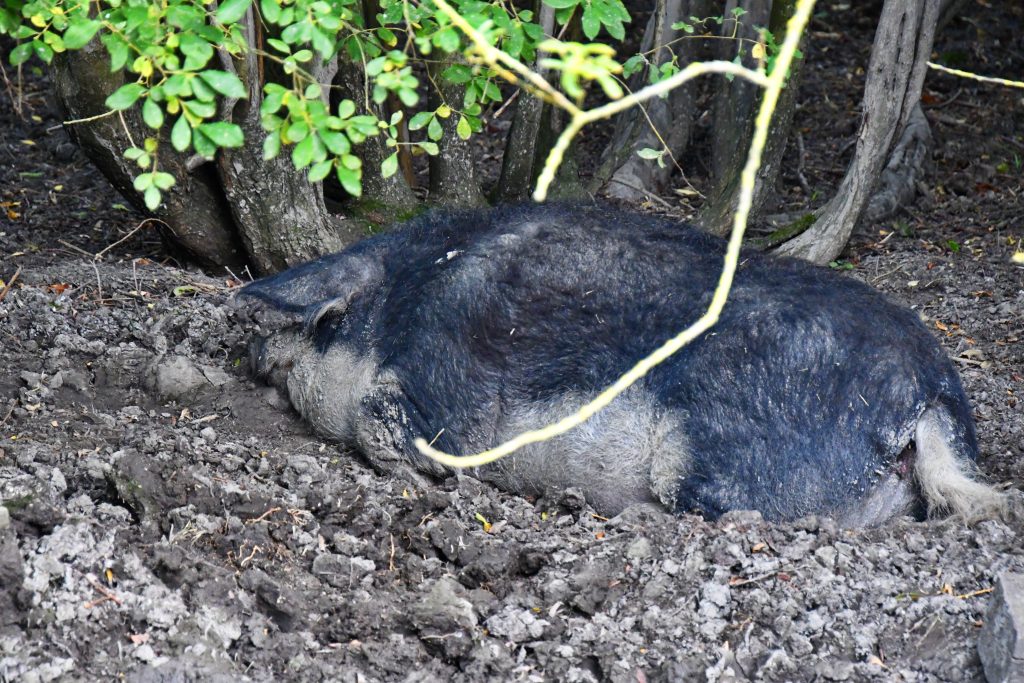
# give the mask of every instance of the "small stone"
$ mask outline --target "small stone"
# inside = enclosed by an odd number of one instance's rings
[[[200,437],[209,444],[214,444],[217,439],[217,432],[211,427],[207,426],[200,431]]]
[[[627,558],[638,561],[650,558],[653,554],[652,546],[649,540],[644,537],[640,537],[633,542],[628,548],[626,552]]]
[[[721,515],[718,521],[719,526],[726,528],[747,528],[760,525],[764,523],[763,517],[760,511],[756,510],[733,510],[728,511]]]
[[[152,365],[146,370],[145,381],[146,386],[162,400],[169,401],[185,401],[193,399],[200,389],[208,384],[207,380],[194,363],[185,357],[175,355],[160,360]]]
[[[999,683],[1024,680],[1024,574],[1007,572],[1000,575],[978,641],[977,647],[987,680],[991,683]]]

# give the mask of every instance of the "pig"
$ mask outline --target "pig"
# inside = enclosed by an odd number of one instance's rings
[[[296,410],[322,435],[357,450],[376,470],[413,477],[444,477],[453,473],[414,448],[417,436],[450,453],[471,454],[569,415],[707,309],[723,263],[725,242],[683,224],[594,204],[529,204],[478,211],[434,211],[349,248],[246,285],[240,298],[282,314],[286,323],[250,345],[254,373],[285,389]],[[509,492],[540,497],[574,486],[600,514],[613,515],[632,504],[653,502],[679,514],[693,512],[712,520],[732,509],[758,510],[767,520],[788,520],[812,514],[832,516],[847,526],[876,525],[898,515],[955,515],[971,520],[1000,514],[1004,497],[977,476],[978,448],[971,408],[952,363],[917,315],[857,281],[797,260],[744,252],[728,302],[717,325],[657,367],[589,421],[547,442],[534,444],[470,473]]]

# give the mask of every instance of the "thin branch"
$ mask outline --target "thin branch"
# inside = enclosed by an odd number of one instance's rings
[[[1024,89],[1024,81],[1019,81],[993,77],[984,76],[961,70],[947,67],[931,62],[927,62],[927,66],[935,70],[946,73],[970,79],[982,82],[991,83],[1012,87]]]
[[[767,89],[772,80],[761,71],[756,71],[732,62],[717,60],[713,61],[693,63],[671,77],[626,96],[590,110],[583,111],[577,110],[552,149],[537,184],[533,197],[539,203],[546,199],[548,189],[555,176],[556,171],[571,140],[586,124],[613,116],[640,103],[668,92],[697,76],[712,73],[730,74],[744,78]]]
[[[491,45],[481,33],[473,27],[444,0],[434,0],[434,4],[470,39],[483,60],[499,71],[506,80],[515,83],[520,81],[509,70],[517,74],[549,99],[554,104],[574,115],[582,111],[545,79],[523,63]],[[508,69],[501,68],[503,63]]]

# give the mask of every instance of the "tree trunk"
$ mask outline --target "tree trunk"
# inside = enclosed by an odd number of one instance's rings
[[[932,140],[930,126],[919,103],[912,110],[911,116],[880,177],[878,187],[870,200],[863,217],[866,222],[873,223],[883,220],[895,214],[901,208],[912,204],[916,196],[918,183],[923,178]]]
[[[446,82],[440,75],[450,65],[463,61],[456,55],[450,55],[441,61],[428,63],[428,72],[433,85],[430,89],[429,105],[433,110],[442,104],[447,104],[454,112],[447,118],[441,120],[443,136],[439,143],[440,153],[429,158],[429,202],[459,207],[485,207],[486,202],[476,179],[473,146],[470,141],[461,139],[456,132],[460,116],[455,112],[461,109],[466,87]]]
[[[219,269],[226,267],[238,272],[246,265],[247,259],[233,223],[230,210],[223,198],[218,179],[210,166],[201,166],[193,171],[187,169],[187,156],[177,153],[165,138],[160,147],[159,168],[176,176],[177,184],[163,194],[164,201],[153,213],[146,209],[141,196],[133,187],[133,178],[141,171],[135,163],[122,157],[124,150],[133,145],[141,146],[143,138],[157,134],[143,125],[136,110],[131,110],[115,115],[66,126],[70,136],[104,175],[137,209],[158,219],[162,235],[170,247],[184,250],[191,259],[207,268]],[[53,68],[54,89],[67,119],[80,119],[98,116],[108,111],[104,103],[107,96],[124,83],[123,74],[110,72],[109,59],[99,41],[94,41],[72,56],[56,55]]]
[[[377,225],[387,225],[407,217],[415,211],[419,203],[402,173],[397,173],[387,178],[383,177],[380,171],[381,163],[396,150],[387,147],[382,136],[375,136],[354,147],[353,153],[362,159],[362,198],[349,204],[354,217],[363,218]],[[339,68],[334,81],[334,91],[331,97],[332,108],[336,108],[338,102],[347,98],[355,103],[360,113],[366,113],[371,107],[377,116],[386,122],[390,118],[383,109],[373,104],[365,90],[365,76],[362,64],[350,60],[343,55],[339,55]]]
[[[260,123],[264,78],[262,58],[253,52],[248,52],[235,63],[229,57],[221,61],[225,67],[236,72],[248,90],[248,99],[235,102],[229,117],[242,128],[245,138],[244,146],[237,149],[223,149],[218,152],[217,165],[225,194],[253,262],[260,273],[272,273],[341,248],[366,234],[362,226],[353,221],[337,220],[328,213],[324,201],[322,184],[307,182],[306,171],[294,168],[286,152],[269,161],[263,159],[262,145],[265,134]],[[256,32],[263,29],[253,25],[251,8],[244,26],[251,46],[256,44]]]
[[[649,193],[663,191],[676,167],[672,160],[682,156],[688,144],[693,122],[693,113],[698,85],[694,80],[672,91],[667,98],[656,98],[620,114],[617,119],[612,143],[607,147],[591,187],[595,191],[605,186],[608,196],[629,201],[640,201]],[[681,36],[683,32],[672,29],[672,25],[693,15],[705,16],[706,11],[701,0],[659,0],[649,21],[641,47],[643,53],[658,48],[651,60],[656,67],[669,62],[676,56],[679,64],[684,66],[696,59],[699,41],[683,39],[674,47],[664,47]],[[667,147],[670,156],[660,165],[654,161],[641,158],[637,152],[646,148],[661,150]],[[632,77],[629,85],[633,91],[647,84],[651,66]]]
[[[883,6],[867,72],[863,107],[864,113],[854,157],[837,193],[820,211],[812,227],[780,248],[781,253],[802,257],[816,263],[827,263],[841,252],[868,203],[894,141],[898,140],[919,102],[941,3],[927,0],[886,0]]]
[[[753,133],[753,125],[760,99],[758,86],[737,77],[730,82],[723,79],[716,103],[714,139],[713,147],[714,153],[715,182],[697,220],[704,230],[724,236],[731,228],[739,193],[739,180]],[[785,88],[781,94],[773,115],[767,142],[756,178],[750,216],[756,216],[775,191],[797,101],[802,60],[793,62]],[[796,7],[794,0],[777,0],[772,5],[768,25],[780,45],[784,38],[786,23]],[[760,18],[769,8],[759,1],[742,4],[749,12],[742,18],[751,22],[740,29],[756,39],[757,35],[751,26],[763,24]],[[744,51],[744,63],[748,66],[757,66],[748,49]]]
[[[519,201],[530,198],[535,182],[562,127],[564,112],[555,109],[522,90],[517,100],[513,122],[508,134],[502,161],[502,167],[499,181],[493,193],[494,201],[503,202]],[[579,198],[587,195],[580,182],[575,157],[575,142],[567,149],[549,193],[550,198]],[[539,22],[546,36],[551,36],[554,29],[555,11],[546,4],[542,5],[538,2],[535,6]],[[546,78],[550,75],[547,71],[539,69],[535,63],[534,68]]]
[[[715,96],[713,114],[715,125],[712,135],[712,171],[715,178],[726,179],[742,166],[747,154],[752,133],[751,123],[761,97],[761,87],[742,78],[720,78]],[[772,12],[772,0],[728,0],[723,12],[729,18],[736,7],[747,11],[741,18],[738,26],[727,20],[722,27],[722,36],[727,37],[734,34],[740,43],[724,41],[718,58],[727,61],[734,59],[738,53],[744,66],[756,69],[758,62],[751,53],[749,41],[757,41],[759,37],[757,27],[768,25]]]
[[[543,158],[539,158],[537,141],[541,133],[541,124],[545,107],[543,101],[521,90],[515,106],[513,119],[506,141],[499,182],[494,191],[494,198],[500,202],[520,201],[529,197],[534,181],[543,165]],[[535,2],[534,7],[545,36],[551,36],[554,30],[555,10],[548,5]],[[532,67],[546,79],[551,73],[539,68],[535,63]]]

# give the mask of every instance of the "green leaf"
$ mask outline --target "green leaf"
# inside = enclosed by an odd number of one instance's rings
[[[620,41],[625,38],[625,30],[623,24],[617,19],[605,23],[605,27],[608,33],[615,39]]]
[[[400,100],[406,107],[413,107],[419,102],[419,96],[416,90],[409,88],[400,88],[397,93]]]
[[[130,83],[122,86],[107,98],[104,105],[113,110],[125,110],[132,106],[146,90],[143,86],[137,83]]]
[[[432,117],[427,129],[427,135],[429,139],[435,141],[440,140],[443,136],[443,129],[441,124],[437,117]]]
[[[196,98],[203,102],[214,103],[217,94],[215,90],[208,85],[202,79],[192,78],[190,82],[193,91]]]
[[[247,92],[241,80],[234,74],[225,71],[217,70],[206,70],[199,73],[199,78],[217,92],[227,97],[242,99],[246,98]]]
[[[336,168],[336,175],[344,190],[354,197],[361,197],[361,169],[351,169],[339,164]]]
[[[544,4],[555,9],[564,9],[576,7],[579,4],[579,0],[544,0]]]
[[[267,93],[260,107],[260,111],[262,115],[273,114],[280,110],[280,109],[283,104],[283,93],[276,91]]]
[[[154,186],[149,186],[144,193],[144,201],[147,208],[151,211],[156,211],[161,202],[161,194],[159,189]]]
[[[291,158],[294,165],[298,170],[309,165],[312,161],[314,149],[314,136],[307,136],[295,146],[292,152]]]
[[[133,182],[133,186],[136,191],[143,192],[150,188],[153,184],[153,174],[149,173],[143,173],[136,177]]]
[[[1,7],[0,8],[0,34],[10,34],[19,26],[20,20],[17,14]]]
[[[347,119],[355,113],[356,107],[352,101],[348,99],[343,99],[338,106],[338,117],[342,119]]]
[[[651,148],[644,148],[637,151],[638,156],[644,159],[657,159],[661,157],[664,152],[660,150],[656,150]]]
[[[281,6],[274,0],[261,0],[260,4],[261,14],[266,21],[270,23],[277,23],[281,14]]]
[[[463,65],[453,65],[442,71],[442,77],[449,82],[455,84],[462,84],[468,82],[472,77],[472,71],[470,67]]]
[[[459,35],[454,27],[449,27],[438,32],[433,39],[433,43],[442,50],[449,53],[457,51],[460,45]]]
[[[207,159],[211,159],[215,156],[217,147],[215,143],[208,137],[204,134],[201,126],[193,129],[192,145],[197,154]]]
[[[182,104],[182,106],[187,108],[190,113],[200,118],[213,118],[216,114],[216,106],[214,102],[208,102],[197,100],[191,100]]]
[[[307,177],[310,182],[318,182],[324,179],[329,173],[333,165],[333,160],[326,160],[321,162],[314,164],[310,170]]]
[[[295,143],[306,139],[309,134],[309,126],[302,120],[293,122],[285,131],[284,134],[285,141]]]
[[[416,144],[425,152],[430,156],[434,156],[438,154],[439,150],[438,145],[432,142],[420,142]]]
[[[121,70],[127,62],[130,52],[128,44],[121,38],[114,34],[103,34],[100,39],[106,47],[111,59],[111,72],[116,72]]]
[[[272,133],[265,138],[263,145],[263,160],[269,160],[274,158],[279,154],[281,145],[280,136],[276,133]]]
[[[32,47],[31,43],[24,43],[18,45],[10,52],[9,59],[11,66],[17,66],[28,60],[32,55]]]
[[[470,124],[465,116],[460,116],[456,130],[458,137],[463,140],[467,140],[471,136],[472,132]]]
[[[325,60],[329,59],[333,54],[335,50],[336,44],[334,39],[319,27],[315,27],[311,30],[310,37],[311,43],[315,51]]]
[[[424,128],[435,116],[434,112],[424,111],[425,112],[420,112],[414,115],[409,121],[408,127],[410,131],[415,131]]]
[[[273,38],[268,38],[266,42],[272,47],[281,52],[285,54],[290,54],[291,52],[290,46],[282,40]]]
[[[176,182],[174,176],[169,173],[163,172],[155,172],[153,175],[153,183],[159,190],[167,190],[174,186]]]
[[[164,113],[160,106],[150,97],[145,100],[142,107],[142,111],[143,119],[147,126],[156,130],[160,129],[164,121]]]
[[[218,147],[223,147],[234,148],[241,147],[244,141],[244,137],[241,128],[236,124],[225,122],[212,122],[200,124],[199,128],[200,132],[210,140]]]
[[[80,49],[90,42],[98,30],[101,26],[101,22],[92,20],[79,21],[69,25],[63,36],[64,45],[67,49],[74,50]]]
[[[584,33],[589,40],[594,40],[600,31],[601,26],[601,22],[594,10],[594,5],[587,6],[582,15],[581,22],[582,28]]]
[[[33,40],[31,45],[34,53],[40,60],[47,64],[50,64],[54,53],[53,49],[48,45],[40,40]]]
[[[500,90],[494,82],[490,81],[486,81],[484,84],[483,96],[481,97],[481,101],[485,101],[488,100],[496,102],[500,102],[502,98]]]
[[[218,22],[224,24],[229,24],[234,23],[241,19],[251,4],[253,0],[225,0],[219,5],[216,16]]]
[[[396,151],[384,160],[381,165],[381,174],[383,178],[388,178],[395,174],[398,169],[398,154]]]
[[[320,133],[320,137],[323,143],[331,153],[337,156],[341,156],[349,153],[351,149],[351,144],[348,138],[343,133],[331,131],[325,131]]]
[[[204,68],[209,61],[213,56],[214,51],[210,43],[194,34],[189,33],[185,33],[180,36],[179,49],[186,57],[183,67],[185,70],[194,71]]]

